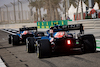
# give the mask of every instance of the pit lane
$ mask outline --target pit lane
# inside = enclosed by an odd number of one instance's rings
[[[0,31],[0,55],[4,61],[4,63],[5,63],[7,67],[99,67],[100,65],[100,52],[98,51],[95,53],[93,53],[81,54],[81,52],[76,50],[74,51],[69,55],[70,54],[66,55],[54,55],[50,58],[46,58],[40,59],[37,58],[36,53],[27,53],[26,50],[26,46],[24,45],[18,46],[14,46],[14,47],[10,44],[8,44],[8,38],[7,40],[8,36],[8,33],[7,33]],[[86,28],[85,33],[93,33],[95,35],[96,39],[100,39],[100,34],[99,29],[87,29]]]

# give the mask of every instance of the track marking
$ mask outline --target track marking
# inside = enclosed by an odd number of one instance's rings
[[[5,40],[5,38],[2,38],[2,40]]]
[[[100,39],[96,39],[96,50],[99,51],[100,51]]]
[[[3,62],[1,58],[0,59],[0,67],[7,67]]]
[[[100,49],[96,48],[97,51],[100,51]]]
[[[26,67],[30,67],[26,64],[25,65]]]
[[[55,64],[47,60],[40,60],[43,62],[47,64],[51,67],[57,67]]]

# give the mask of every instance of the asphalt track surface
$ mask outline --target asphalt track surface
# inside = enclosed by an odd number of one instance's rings
[[[26,47],[25,45],[17,46],[13,46],[10,44],[8,44],[8,34],[4,32],[0,31],[0,56],[5,64],[6,64],[7,67],[100,67],[100,52],[98,51],[94,53],[90,53],[82,54],[80,50],[74,50],[69,54],[63,54],[57,55],[53,54],[51,58],[43,58],[41,59],[37,58],[36,53],[27,53],[26,51]],[[96,38],[100,39],[99,34],[100,36],[100,31],[96,30],[98,31],[94,30],[95,31],[94,34],[96,37]],[[88,31],[93,31],[91,28],[90,30],[86,30],[85,34],[86,33],[92,33]]]

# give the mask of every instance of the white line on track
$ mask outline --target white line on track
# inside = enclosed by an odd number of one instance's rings
[[[3,62],[1,58],[0,59],[0,67],[6,67],[6,66]]]
[[[100,51],[100,49],[96,48],[97,51]]]
[[[96,40],[100,40],[100,39],[96,39]]]

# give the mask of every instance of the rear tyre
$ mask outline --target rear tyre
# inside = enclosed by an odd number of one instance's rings
[[[96,50],[96,43],[95,38],[93,34],[89,34],[81,36],[82,42],[82,48],[81,49],[83,53],[91,52],[95,52]]]
[[[42,35],[40,36],[44,36],[44,32],[39,32],[37,33]]]
[[[37,37],[38,37],[41,36],[39,37],[44,36],[44,32],[38,32],[34,35]]]
[[[11,44],[11,35],[9,35],[8,39],[8,43]]]
[[[51,45],[49,41],[50,40],[45,39],[43,40],[39,40],[38,43],[39,43],[37,47],[37,56],[38,58],[49,57],[51,56]]]
[[[15,35],[13,35],[12,45],[15,46],[19,45],[19,40],[20,42],[19,37],[20,36]]]
[[[26,37],[26,49],[28,53],[32,53],[35,52],[34,40],[36,40],[32,37],[28,37],[27,39]]]

